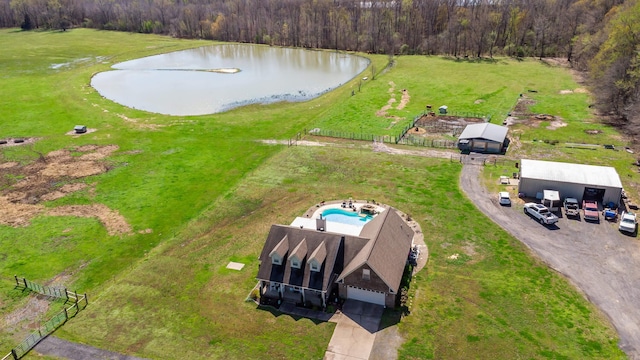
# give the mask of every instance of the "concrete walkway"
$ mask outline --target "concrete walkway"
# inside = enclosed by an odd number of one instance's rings
[[[382,306],[354,300],[348,300],[344,303],[342,313],[336,313],[330,321],[338,323],[337,324],[324,357],[325,360],[368,360],[371,353],[384,309]]]

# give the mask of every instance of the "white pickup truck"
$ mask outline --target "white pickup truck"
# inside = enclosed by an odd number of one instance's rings
[[[550,212],[548,208],[541,204],[535,203],[524,203],[524,213],[529,215],[533,217],[538,220],[541,224],[545,225],[549,225],[557,223],[559,219],[556,215]]]

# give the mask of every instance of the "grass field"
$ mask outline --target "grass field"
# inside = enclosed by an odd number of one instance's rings
[[[442,160],[376,154],[357,146],[349,149],[271,146],[254,141],[262,139],[288,139],[304,129],[317,127],[380,134],[395,133],[427,105],[447,104],[452,111],[490,113],[493,119],[503,118],[526,89],[536,89],[536,113],[560,111],[568,126],[552,131],[522,127],[520,154],[539,155],[551,149],[558,158],[587,157],[602,161],[608,156],[623,168],[631,159],[625,152],[565,153],[564,149],[528,140],[566,138],[573,142],[624,143],[614,132],[591,120],[585,94],[558,95],[560,90],[579,87],[564,70],[529,61],[498,60],[494,62],[471,63],[432,57],[400,57],[387,69],[387,56],[372,56],[375,77],[369,69],[344,87],[310,102],[247,107],[222,114],[196,117],[170,117],[128,109],[101,98],[88,84],[91,75],[117,62],[152,54],[211,44],[152,36],[77,29],[65,33],[0,30],[0,66],[3,70],[0,92],[0,137],[40,137],[30,146],[2,148],[0,162],[17,161],[26,166],[43,153],[90,144],[120,146],[108,160],[110,171],[81,180],[92,188],[44,204],[49,208],[74,204],[103,204],[125,216],[135,233],[112,237],[97,220],[89,218],[38,216],[26,227],[0,226],[0,307],[3,317],[27,305],[28,296],[12,288],[14,273],[44,284],[60,277],[68,286],[89,295],[90,306],[55,334],[68,339],[146,358],[322,358],[334,326],[257,309],[245,299],[255,283],[258,255],[271,223],[288,223],[318,201],[351,197],[387,203],[413,216],[422,226],[431,255],[429,266],[412,282],[410,315],[398,325],[406,341],[400,350],[401,358],[625,358],[617,346],[617,335],[600,313],[563,279],[529,256],[523,246],[476,211],[458,190],[459,163]],[[404,110],[390,110],[388,114],[404,118],[396,123],[374,115],[389,99],[391,82],[397,92],[406,88],[412,97]],[[7,351],[27,333],[27,321],[0,331],[0,351]],[[99,131],[75,139],[63,134],[79,123]],[[224,269],[229,260],[247,264],[240,273]],[[587,128],[603,129],[595,138],[580,131]],[[636,174],[625,168],[621,172],[634,182]],[[473,252],[450,261],[449,254]],[[70,64],[53,70],[51,64]]]

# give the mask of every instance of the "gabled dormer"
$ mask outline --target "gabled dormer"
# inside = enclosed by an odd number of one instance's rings
[[[284,260],[285,256],[289,249],[289,244],[288,237],[286,234],[281,241],[276,245],[269,255],[270,259],[271,257],[272,264],[277,265],[282,265]]]
[[[323,240],[319,245],[313,252],[310,256],[308,261],[310,270],[316,272],[320,272],[321,269],[326,257],[327,253],[326,245]]]
[[[295,248],[291,253],[289,257],[289,259],[291,263],[291,267],[294,268],[300,269],[303,261],[307,253],[307,245],[306,238],[304,238]]]

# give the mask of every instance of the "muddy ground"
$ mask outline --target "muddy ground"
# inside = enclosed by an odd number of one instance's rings
[[[50,216],[68,216],[91,217],[97,218],[106,228],[110,235],[118,235],[131,233],[131,227],[119,213],[102,204],[82,205],[70,205],[54,207],[45,207],[43,203],[61,198],[73,193],[86,189],[91,197],[95,191],[95,184],[88,181],[89,177],[109,171],[112,166],[108,160],[109,156],[119,148],[115,145],[100,146],[94,145],[86,145],[58,150],[45,154],[39,154],[36,160],[26,164],[21,164],[17,162],[0,162],[0,199],[0,224],[16,227],[27,226],[34,217],[42,214]]]

